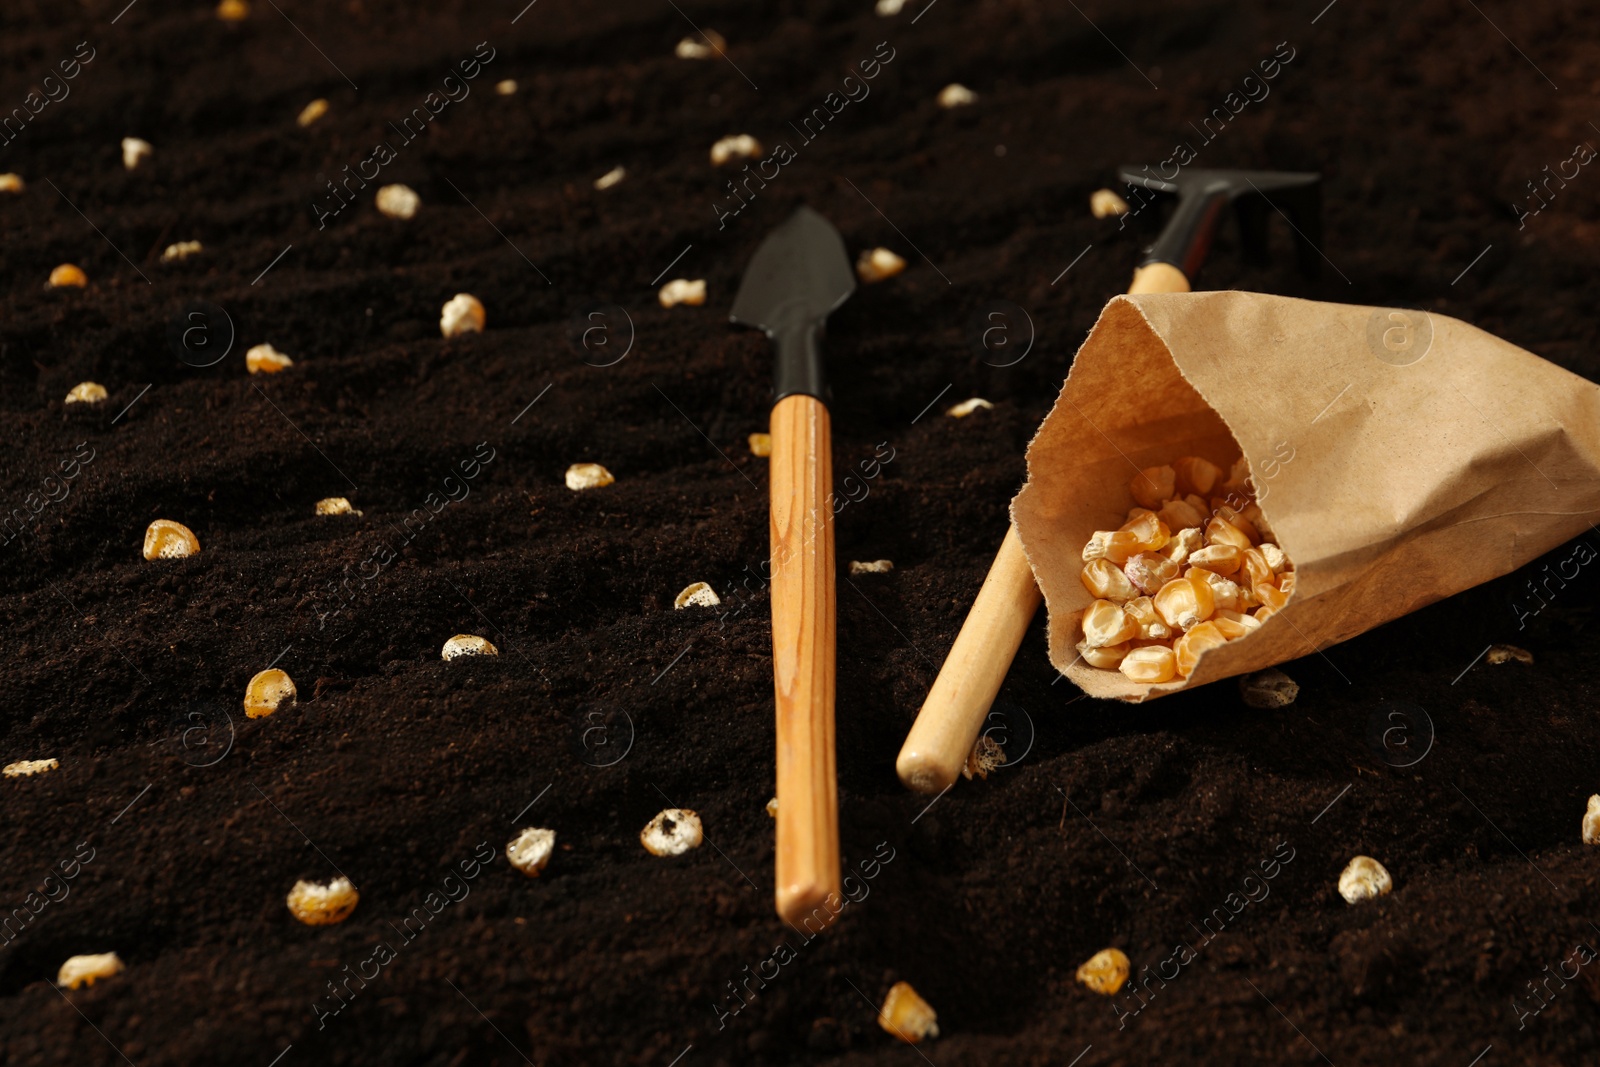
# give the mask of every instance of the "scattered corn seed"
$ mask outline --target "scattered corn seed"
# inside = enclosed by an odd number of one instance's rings
[[[900,13],[907,0],[877,0],[875,7],[875,14],[884,17],[891,17]]]
[[[1514,660],[1521,663],[1530,665],[1534,662],[1534,658],[1530,652],[1519,647],[1507,645],[1495,645],[1488,650],[1485,660],[1490,664],[1498,665]],[[1291,591],[1285,588],[1285,592]]]
[[[1139,596],[1124,603],[1124,609],[1135,621],[1139,627],[1138,640],[1168,640],[1172,636],[1170,627],[1163,621],[1155,610],[1152,598],[1148,596]]]
[[[776,818],[778,810],[778,802],[776,797],[772,797],[767,803],[765,807],[766,813],[772,818]]]
[[[1251,592],[1260,600],[1262,605],[1276,611],[1280,609],[1287,603],[1288,597],[1287,591],[1274,586],[1270,583],[1260,583],[1252,586]]]
[[[1192,456],[1184,456],[1174,461],[1172,465],[1176,475],[1178,491],[1185,494],[1196,494],[1201,497],[1207,497],[1222,478],[1222,469],[1204,458]]]
[[[1084,611],[1081,621],[1084,642],[1091,647],[1104,647],[1124,643],[1138,637],[1139,624],[1118,605],[1108,600],[1099,599],[1092,602]]]
[[[1135,532],[1120,530],[1118,531],[1095,531],[1083,551],[1083,559],[1087,562],[1104,559],[1120,565],[1143,549]]]
[[[1148,595],[1156,593],[1168,582],[1179,576],[1180,568],[1178,564],[1156,553],[1144,552],[1131,557],[1124,565],[1123,569],[1128,579],[1142,592]]]
[[[556,834],[554,830],[538,828],[526,828],[507,845],[506,854],[511,865],[530,877],[538,877],[549,861],[554,849]]]
[[[1392,880],[1388,871],[1376,860],[1368,856],[1358,855],[1352,859],[1339,876],[1338,891],[1347,903],[1354,904],[1388,894],[1392,888]]]
[[[962,418],[980,409],[991,409],[995,406],[985,399],[975,397],[955,405],[947,410],[946,414],[951,417]]]
[[[122,139],[121,144],[122,157],[126,171],[134,171],[148,158],[153,154],[153,146],[148,142],[138,138],[127,137]]]
[[[1190,675],[1205,652],[1226,644],[1228,637],[1211,621],[1204,621],[1193,626],[1174,642],[1173,648],[1177,673],[1185,677]]]
[[[1249,536],[1238,526],[1222,517],[1214,517],[1205,526],[1205,538],[1207,546],[1228,545],[1241,551],[1255,547]]]
[[[165,248],[158,260],[162,263],[180,262],[203,251],[203,246],[201,242],[193,240],[172,243]]]
[[[1207,583],[1212,592],[1214,613],[1221,610],[1236,611],[1241,608],[1243,591],[1237,583],[1197,564],[1187,573],[1199,577]]]
[[[1286,707],[1293,703],[1299,693],[1299,686],[1288,676],[1275,668],[1243,676],[1238,681],[1242,699],[1250,707],[1264,710]]]
[[[626,176],[626,169],[620,165],[613,168],[594,181],[593,186],[596,190],[606,190],[620,183]]]
[[[891,250],[883,247],[879,247],[869,250],[863,250],[856,261],[855,268],[858,279],[865,284],[871,284],[883,281],[902,272],[906,266],[906,261]]]
[[[318,98],[307,104],[298,115],[296,120],[298,125],[303,128],[309,127],[325,115],[329,109],[329,103],[326,99]]]
[[[1171,536],[1170,530],[1155,513],[1145,509],[1135,509],[1138,511],[1119,529],[1133,534],[1140,551],[1155,552],[1165,547]]]
[[[1172,466],[1160,465],[1141,470],[1130,483],[1130,491],[1139,505],[1148,509],[1155,509],[1161,507],[1165,501],[1174,497],[1176,486],[1176,475]]]
[[[965,778],[969,780],[976,776],[985,780],[989,773],[1006,763],[1006,757],[1003,747],[987,734],[981,734],[967,759],[962,772]]]
[[[771,453],[772,441],[770,434],[764,433],[753,433],[748,436],[749,449],[753,456],[764,458],[769,457]]]
[[[1588,799],[1586,811],[1583,817],[1581,829],[1582,839],[1585,844],[1592,845],[1600,844],[1600,794],[1593,795]]]
[[[937,1013],[914,989],[909,983],[900,980],[890,988],[880,1009],[878,1023],[882,1029],[908,1044],[916,1044],[927,1038],[938,1036]]]
[[[763,153],[763,147],[759,141],[747,134],[723,137],[715,142],[710,151],[710,158],[713,165],[720,166],[737,160],[759,158]]]
[[[352,913],[359,901],[359,893],[348,878],[340,877],[325,885],[303,880],[297,881],[287,896],[287,905],[292,915],[303,924],[313,926],[333,925],[343,921]]]
[[[607,486],[613,484],[615,480],[612,474],[602,465],[595,463],[578,463],[569,467],[565,475],[566,486],[571,490],[578,491]]]
[[[485,308],[479,300],[470,294],[458,293],[444,305],[441,312],[440,325],[442,335],[447,338],[483,331],[486,323]]]
[[[169,520],[159,519],[151,522],[146,531],[143,547],[144,558],[148,560],[184,558],[200,552],[200,545],[193,531],[183,524]]]
[[[1127,981],[1130,971],[1130,959],[1118,948],[1107,948],[1098,952],[1078,968],[1076,975],[1077,980],[1091,990],[1106,996],[1114,996]]]
[[[8,764],[0,772],[6,778],[25,777],[58,769],[60,763],[54,758],[18,761]]]
[[[940,107],[947,109],[971,105],[976,101],[977,95],[973,91],[958,83],[952,83],[941,89],[937,99]]]
[[[68,263],[59,265],[51,271],[48,281],[49,287],[54,288],[71,287],[84,288],[87,284],[87,277],[83,270],[73,264]]]
[[[1155,644],[1132,649],[1120,662],[1119,668],[1124,675],[1134,682],[1144,684],[1155,684],[1171,680],[1177,672],[1175,652],[1164,644]]]
[[[1115,192],[1106,188],[1102,188],[1091,194],[1090,205],[1092,216],[1098,219],[1123,216],[1127,214],[1130,209],[1126,201]]]
[[[1118,602],[1130,601],[1140,594],[1128,574],[1107,559],[1102,558],[1091,561],[1084,566],[1080,576],[1083,585],[1095,598]]]
[[[1196,507],[1183,498],[1177,497],[1165,502],[1157,512],[1158,518],[1172,529],[1199,528],[1205,523],[1207,516],[1203,510]]]
[[[704,305],[706,298],[706,283],[704,279],[691,280],[679,278],[670,281],[661,287],[658,293],[658,303],[664,308],[670,308],[680,304],[695,306]]]
[[[20,175],[13,173],[0,174],[0,193],[21,194],[25,189],[25,182]]]
[[[1239,570],[1242,560],[1241,550],[1234,545],[1222,543],[1214,543],[1191,553],[1187,561],[1190,567],[1204,570],[1220,575],[1234,574]]]
[[[1181,566],[1186,564],[1190,555],[1203,546],[1203,534],[1197,526],[1178,530],[1160,552],[1169,559]]]
[[[849,573],[853,576],[868,574],[890,573],[894,568],[893,561],[886,559],[880,559],[872,561],[849,561]]]
[[[701,820],[693,810],[670,808],[657,814],[640,833],[640,840],[646,850],[657,856],[675,856],[698,847],[702,843],[703,835]]]
[[[1272,574],[1277,574],[1285,570],[1287,566],[1287,559],[1281,548],[1269,541],[1258,546],[1258,550],[1262,555]]]
[[[270,344],[261,344],[251,347],[246,353],[246,367],[249,374],[275,374],[287,369],[293,365],[293,360],[288,356],[278,351]]]
[[[244,0],[220,0],[215,12],[218,19],[225,21],[242,21],[250,15],[250,4]]]
[[[704,42],[693,37],[686,37],[679,41],[675,49],[675,54],[678,58],[689,59],[706,59],[715,57],[725,50],[726,41],[720,33],[711,29],[702,30]]]
[[[108,397],[108,392],[104,386],[91,381],[86,381],[74,386],[67,395],[64,402],[68,404],[79,403],[99,403],[105,401]]]
[[[315,513],[320,516],[333,516],[349,514],[360,516],[364,513],[355,509],[347,498],[341,497],[323,498],[315,503]]]
[[[57,985],[71,990],[85,985],[92,986],[96,980],[112,977],[125,969],[124,963],[115,952],[72,956],[59,968],[57,980]]]
[[[446,641],[442,647],[441,654],[442,659],[447,660],[465,656],[497,656],[499,652],[496,646],[481,636],[466,634],[457,634]]]
[[[690,607],[714,607],[720,605],[720,599],[712,587],[707,583],[702,581],[693,583],[682,590],[675,599],[674,607],[679,610]]]
[[[1206,620],[1214,610],[1214,597],[1206,580],[1193,575],[1186,575],[1168,582],[1153,597],[1155,608],[1165,622],[1174,629],[1186,631]]]
[[[519,87],[517,81],[510,79],[503,79],[494,86],[495,91],[497,95],[506,96],[513,95],[517,92]]]
[[[388,218],[405,220],[413,218],[421,205],[420,196],[409,186],[402,184],[390,184],[382,187],[377,192],[375,201],[378,211]]]
[[[257,673],[248,683],[243,705],[247,718],[259,718],[269,716],[285,703],[292,705],[297,701],[297,690],[290,676],[280,669],[270,668]]]
[[[1076,648],[1083,660],[1091,666],[1104,669],[1116,669],[1132,647],[1127,643],[1101,647],[1096,647],[1080,641]]]

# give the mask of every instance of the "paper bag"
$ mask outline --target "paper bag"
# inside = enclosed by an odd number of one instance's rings
[[[1091,696],[1140,701],[1321,651],[1370,628],[1515,569],[1600,521],[1600,386],[1458,320],[1421,311],[1329,304],[1242,291],[1118,296],[1108,304],[1078,353],[1056,403],[1027,450],[1028,481],[1012,503],[1012,516],[1048,607],[1050,661]],[[1081,613],[1094,600],[1080,581],[1082,548],[1094,530],[1117,530],[1134,504],[1128,485],[1138,470],[1195,454],[1226,468],[1241,453],[1248,459],[1258,503],[1298,575],[1288,604],[1253,633],[1206,653],[1188,678],[1155,685],[1136,684],[1117,671],[1090,667],[1077,656]]]

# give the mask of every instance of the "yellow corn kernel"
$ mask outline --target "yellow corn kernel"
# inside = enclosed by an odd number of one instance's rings
[[[1224,520],[1237,529],[1248,539],[1252,546],[1258,543],[1263,539],[1255,526],[1248,518],[1242,509],[1236,507],[1231,503],[1225,502],[1215,508],[1215,517]]]
[[[1222,470],[1217,466],[1204,458],[1187,456],[1175,460],[1172,465],[1176,475],[1178,491],[1187,494],[1197,494],[1203,497],[1208,496],[1222,478]]]
[[[1130,484],[1130,490],[1135,500],[1143,507],[1152,509],[1159,508],[1163,502],[1173,497],[1176,486],[1176,474],[1172,467],[1163,465],[1144,469],[1137,474]]]
[[[938,1036],[937,1013],[914,989],[909,983],[901,981],[894,984],[887,993],[879,1013],[878,1022],[881,1028],[906,1043],[915,1045],[926,1038]]]
[[[1214,543],[1189,554],[1187,562],[1189,566],[1225,575],[1235,573],[1239,570],[1242,558],[1241,550],[1233,545],[1225,543]]]
[[[326,114],[329,109],[329,102],[323,98],[317,98],[306,105],[297,117],[297,124],[303,128],[311,126]]]
[[[658,290],[658,302],[662,308],[670,308],[678,305],[701,306],[706,302],[706,280],[677,278],[667,282]]]
[[[287,897],[287,905],[293,916],[304,925],[317,926],[337,924],[348,918],[359,902],[359,893],[347,877],[340,877],[325,885],[302,880],[297,881]]]
[[[1106,996],[1113,996],[1121,989],[1128,979],[1130,968],[1128,957],[1119,949],[1107,948],[1098,952],[1076,970],[1076,980],[1093,991]]]
[[[22,194],[25,190],[27,184],[20,175],[15,173],[0,174],[0,193]]]
[[[246,367],[249,374],[272,374],[280,372],[292,366],[294,361],[288,356],[278,351],[270,344],[262,344],[251,347],[246,354]]]
[[[1257,503],[1252,502],[1245,505],[1240,511],[1241,516],[1251,523],[1255,529],[1259,541],[1269,541],[1274,539],[1274,535],[1263,511]]]
[[[1155,513],[1147,510],[1141,510],[1141,513],[1133,517],[1121,527],[1119,532],[1130,533],[1134,535],[1139,551],[1152,552],[1157,551],[1164,547],[1170,539],[1170,530]]]
[[[241,21],[249,17],[250,11],[250,4],[244,0],[220,0],[215,12],[216,16],[219,20],[234,22]]]
[[[1136,683],[1153,684],[1169,681],[1176,675],[1176,659],[1172,648],[1157,644],[1133,649],[1120,662],[1120,672]]]
[[[447,660],[465,656],[477,656],[482,655],[495,656],[499,654],[497,647],[486,639],[480,636],[467,634],[458,634],[449,639],[442,647],[441,658]]]
[[[1203,578],[1190,574],[1173,580],[1161,588],[1152,599],[1157,612],[1168,625],[1178,630],[1187,630],[1201,623],[1213,613],[1215,605],[1210,587]]]
[[[1181,497],[1176,497],[1165,502],[1157,512],[1158,518],[1173,530],[1203,526],[1207,518],[1207,513]]]
[[[593,183],[593,188],[600,192],[618,185],[626,178],[627,174],[625,167],[618,165],[596,179]],[[516,83],[512,81],[497,83],[496,91],[500,93],[500,87],[504,85],[510,85],[509,91],[504,92],[500,95],[510,95],[516,92]]]
[[[486,313],[483,303],[470,294],[458,293],[442,307],[440,321],[441,335],[447,338],[483,331],[486,325]]]
[[[1169,581],[1179,576],[1180,566],[1157,553],[1144,552],[1133,556],[1124,566],[1123,570],[1130,582],[1145,594],[1153,594]]]
[[[556,832],[550,829],[528,828],[523,830],[507,845],[506,854],[511,866],[530,877],[538,877],[551,858],[556,840]]]
[[[693,583],[682,590],[675,599],[674,604],[675,611],[693,607],[714,607],[720,605],[720,599],[712,587],[707,583],[702,581]]]
[[[335,497],[318,500],[315,505],[315,513],[320,516],[333,516],[349,514],[361,516],[362,512],[355,509],[349,500],[343,497]]]
[[[1276,611],[1282,608],[1289,601],[1287,592],[1276,587],[1269,583],[1264,583],[1253,587],[1254,594],[1261,600],[1262,605]]]
[[[1102,647],[1119,644],[1133,639],[1138,633],[1137,623],[1118,605],[1108,600],[1097,599],[1085,609],[1082,619],[1085,643],[1093,647]]]
[[[1287,569],[1289,562],[1285,554],[1278,545],[1270,541],[1265,541],[1258,546],[1258,550],[1262,555],[1272,574],[1277,574]]]
[[[1388,871],[1374,858],[1362,854],[1353,858],[1340,874],[1338,881],[1338,892],[1350,905],[1388,894],[1392,889],[1392,879]]]
[[[770,818],[776,818],[778,811],[778,802],[776,796],[769,799],[765,807],[766,812]]]
[[[57,985],[73,990],[85,985],[92,986],[96,980],[113,976],[125,970],[125,964],[114,951],[109,953],[72,956],[59,968],[57,980]]]
[[[1295,589],[1296,583],[1296,572],[1290,571],[1278,576],[1276,580],[1277,588],[1287,597],[1292,595]]]
[[[388,218],[404,220],[414,218],[421,205],[420,196],[409,186],[397,183],[383,186],[378,190],[375,199],[375,205],[380,214]]]
[[[1227,544],[1233,546],[1241,551],[1254,547],[1250,538],[1238,527],[1221,517],[1214,517],[1207,524],[1205,530],[1205,540],[1207,545]]]
[[[518,90],[518,83],[512,79],[506,79],[497,82],[494,88],[497,95],[505,96],[514,95]]]
[[[769,457],[771,453],[772,441],[770,434],[764,433],[753,433],[748,435],[748,443],[751,454],[757,457],[764,458]]]
[[[941,90],[937,98],[940,107],[947,109],[971,105],[977,100],[977,95],[970,89],[958,83],[950,83]]]
[[[669,808],[657,814],[640,833],[641,844],[652,854],[658,856],[676,856],[698,847],[704,839],[702,822],[696,812],[687,809]]]
[[[1181,566],[1185,564],[1192,553],[1203,546],[1203,534],[1199,527],[1188,527],[1175,533],[1162,551],[1165,557]]]
[[[578,491],[608,486],[614,483],[615,478],[603,465],[592,463],[578,463],[570,466],[565,474],[565,484],[571,490]]]
[[[121,149],[125,170],[132,171],[141,166],[143,162],[153,154],[154,148],[149,142],[139,138],[126,137],[121,140]]]
[[[1088,563],[1083,567],[1080,577],[1085,588],[1095,598],[1119,602],[1128,600],[1138,595],[1138,591],[1123,570],[1106,559],[1098,559]]]
[[[1259,624],[1249,625],[1232,618],[1225,617],[1220,614],[1214,614],[1208,623],[1216,627],[1225,638],[1231,641],[1245,636],[1259,626]],[[1255,623],[1255,619],[1250,619],[1251,623]]]
[[[1272,582],[1274,573],[1262,548],[1248,548],[1241,553],[1240,572],[1249,586]]]
[[[1111,189],[1101,188],[1092,193],[1090,199],[1091,212],[1094,218],[1099,219],[1110,217],[1119,217],[1128,214],[1130,208],[1126,201]]]
[[[1204,652],[1225,644],[1228,639],[1218,627],[1210,622],[1202,622],[1189,630],[1175,642],[1173,650],[1176,658],[1177,673],[1185,677],[1190,675]]]
[[[962,774],[968,781],[975,777],[986,780],[989,773],[1005,764],[1006,758],[1003,747],[987,734],[981,734],[963,765]]]
[[[204,251],[204,246],[199,240],[187,240],[169,244],[163,251],[158,261],[164,263],[181,262]]]
[[[1130,646],[1126,643],[1101,647],[1092,646],[1080,641],[1076,648],[1083,660],[1091,666],[1106,669],[1116,669],[1125,655],[1129,652]]]
[[[73,264],[67,263],[58,266],[52,270],[49,276],[48,284],[50,288],[73,287],[84,288],[87,284],[87,276],[80,268]]]
[[[97,403],[105,401],[108,397],[108,393],[104,386],[94,382],[90,381],[78,384],[70,390],[65,399],[65,403]]]
[[[282,670],[270,668],[256,674],[248,683],[243,705],[248,718],[258,718],[271,715],[285,702],[291,705],[297,701],[297,690],[290,676]]]
[[[152,522],[146,530],[143,548],[144,558],[148,560],[184,558],[199,552],[200,545],[193,531],[182,524],[169,520],[159,519]]]
[[[906,260],[887,248],[880,247],[869,250],[863,250],[856,261],[855,270],[858,278],[865,284],[873,284],[885,280],[902,272],[906,266]]]
[[[1120,565],[1142,549],[1135,534],[1131,531],[1119,530],[1117,531],[1095,531],[1083,549],[1082,557],[1085,562],[1105,559]]]
[[[748,134],[725,136],[714,143],[710,151],[710,161],[715,166],[721,166],[740,159],[754,159],[764,154],[764,149],[761,143]]]
[[[872,561],[849,561],[849,575],[854,576],[869,574],[891,573],[894,569],[893,561],[888,559],[880,559]]]
[[[1213,596],[1214,613],[1224,610],[1235,611],[1240,608],[1242,590],[1236,582],[1217,573],[1197,565],[1193,570],[1187,573],[1200,576],[1209,586]]]
[[[1252,617],[1258,621],[1258,623],[1263,623],[1276,613],[1276,609],[1268,606],[1260,606],[1254,610]]]
[[[17,761],[6,765],[0,769],[0,775],[7,778],[30,777],[36,774],[50,772],[59,768],[59,761],[55,758]]]
[[[1138,640],[1168,640],[1172,636],[1170,627],[1164,622],[1156,611],[1151,596],[1141,596],[1128,601],[1124,606],[1124,611],[1134,619],[1139,628]]]

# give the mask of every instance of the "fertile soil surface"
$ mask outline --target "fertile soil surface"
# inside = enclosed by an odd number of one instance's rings
[[[864,0],[391,3],[261,2],[243,23],[219,22],[206,2],[23,2],[0,10],[0,116],[20,107],[0,151],[27,190],[0,196],[0,506],[8,517],[0,573],[0,761],[58,758],[54,773],[0,780],[0,1061],[9,1064],[1128,1064],[1580,1064],[1600,1050],[1600,856],[1578,834],[1600,751],[1594,570],[1548,586],[1535,614],[1525,587],[1573,557],[1578,541],[1495,582],[1283,667],[1302,687],[1292,707],[1252,711],[1229,682],[1136,708],[1086,700],[1055,677],[1037,620],[1000,696],[1009,766],[930,802],[901,788],[892,762],[997,547],[1030,438],[1103,301],[1121,290],[1159,218],[1093,219],[1087,201],[1125,163],[1158,165],[1186,142],[1197,165],[1319,170],[1326,176],[1321,276],[1296,274],[1288,229],[1273,217],[1271,259],[1252,266],[1228,227],[1197,283],[1456,315],[1594,380],[1600,181],[1576,145],[1598,144],[1600,34],[1582,5],[1424,0],[1416,4],[912,2],[889,18]],[[771,361],[765,338],[726,322],[738,278],[761,237],[802,202],[833,220],[852,251],[888,245],[910,261],[902,276],[861,290],[830,322],[838,515],[838,773],[844,855],[861,877],[837,924],[808,939],[773,914],[773,738],[766,470],[745,437],[765,428]],[[792,150],[777,176],[735,200],[707,150],[738,132]],[[343,873],[362,895],[343,925],[301,926],[283,903],[293,883]],[[876,1005],[902,979],[937,1008],[940,1037],[909,1049],[878,1028]],[[669,805],[699,811],[708,842],[677,859],[648,855],[638,830]],[[1107,999],[1074,981],[1077,965],[1107,945],[1126,951],[1149,992]],[[1379,857],[1395,877],[1391,896],[1351,908],[1336,893],[1337,873],[1357,853]],[[242,715],[245,682],[274,662],[296,680],[300,702],[262,720]],[[509,868],[503,847],[525,825],[556,829],[557,853],[537,880]],[[185,522],[204,547],[188,560],[144,561],[143,529],[157,517]],[[116,951],[127,970],[75,992],[53,985],[68,956]],[[442,340],[438,310],[457,291],[483,300],[486,332]],[[409,222],[376,213],[376,184],[407,182],[424,202]],[[660,309],[655,287],[675,276],[707,279],[705,306]],[[286,373],[248,376],[243,352],[266,342],[295,358]],[[675,58],[694,25],[726,35],[725,57]],[[615,485],[572,493],[563,471],[587,460],[610,468]],[[489,637],[499,657],[441,661],[455,633]],[[677,592],[709,581],[723,606],[673,611]],[[83,267],[87,289],[44,287],[61,262]],[[104,404],[62,404],[85,379],[110,390]],[[123,169],[123,136],[155,145],[141,168]],[[1484,647],[1508,641],[1534,660],[1490,665]],[[955,111],[935,103],[951,81],[979,94]],[[995,405],[959,421],[942,410],[973,395]],[[882,558],[894,572],[849,577],[844,562]],[[361,515],[316,516],[328,496],[347,496]],[[159,262],[182,239],[204,242],[187,262]],[[319,96],[331,110],[304,129],[295,116]]]

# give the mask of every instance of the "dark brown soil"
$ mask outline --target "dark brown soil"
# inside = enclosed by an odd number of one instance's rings
[[[1475,1063],[1580,1064],[1600,1050],[1600,968],[1567,961],[1600,944],[1600,861],[1578,838],[1600,751],[1593,569],[1583,570],[1521,628],[1512,602],[1573,544],[1511,576],[1284,668],[1302,687],[1289,709],[1250,711],[1227,683],[1136,709],[1084,701],[1054,679],[1036,623],[1002,693],[1013,765],[929,803],[900,789],[892,761],[998,543],[1029,439],[1102,302],[1120,290],[1158,219],[1093,220],[1086,201],[1125,162],[1157,164],[1188,140],[1200,165],[1317,169],[1327,174],[1322,276],[1296,276],[1280,225],[1269,265],[1249,266],[1225,232],[1200,284],[1429,309],[1470,321],[1595,379],[1599,179],[1587,165],[1531,216],[1528,184],[1600,138],[1594,94],[1600,35],[1581,5],[1433,0],[1410,4],[924,2],[880,19],[869,0],[616,2],[470,5],[263,2],[243,25],[221,24],[205,1],[9,2],[0,16],[0,116],[87,40],[95,58],[0,151],[29,188],[0,200],[0,507],[27,531],[0,546],[0,761],[56,756],[58,772],[0,782],[0,1062],[11,1064],[916,1064]],[[766,470],[743,441],[764,426],[770,360],[764,339],[725,324],[739,274],[762,235],[801,201],[829,216],[854,250],[888,244],[912,261],[902,277],[861,291],[831,322],[837,471],[894,452],[838,518],[839,560],[893,558],[894,573],[840,579],[839,771],[845,855],[874,873],[834,928],[807,943],[772,913],[772,703],[767,599],[755,574],[767,544]],[[378,216],[369,190],[319,231],[312,205],[481,43],[494,57],[379,179],[412,184],[426,204],[409,224]],[[797,154],[738,216],[706,154],[717,137],[745,131]],[[1146,1002],[1087,993],[1073,971],[1107,944],[1171,977]],[[305,928],[283,906],[292,882],[341,872],[363,893],[344,925]],[[941,1037],[911,1051],[878,1029],[875,1004],[902,978],[938,1008]],[[700,812],[710,843],[677,860],[648,856],[637,831],[669,803]],[[1283,43],[1294,58],[1208,145],[1191,130]],[[297,680],[302,703],[263,721],[241,716],[244,683],[274,660]],[[1395,875],[1393,895],[1352,909],[1333,884],[1355,853],[1377,855]],[[790,129],[876,53],[893,56],[810,144]],[[503,846],[525,824],[556,828],[560,848],[537,881],[507,867]],[[205,548],[188,561],[144,562],[141,534],[159,516],[189,524]],[[126,973],[69,994],[51,984],[68,955],[116,950]],[[438,308],[464,290],[489,309],[483,335],[441,341]],[[673,58],[690,20],[727,35],[727,61]],[[661,310],[652,281],[704,276],[706,306]],[[1026,310],[1036,337],[1012,310],[1009,348],[982,345],[983,311],[1001,300]],[[459,631],[495,640],[499,658],[440,662],[440,644]],[[243,349],[267,341],[296,358],[287,374],[248,377]],[[213,367],[172,343],[189,323],[221,347],[229,331],[232,351]],[[564,469],[602,461],[618,480],[599,492],[568,492]],[[723,611],[671,609],[676,592],[700,579],[722,592]],[[61,398],[85,378],[107,385],[108,403],[69,411]],[[980,94],[974,107],[944,112],[933,99],[952,80]],[[1533,665],[1475,660],[1491,641],[1526,646]],[[43,289],[64,260],[86,269],[88,290]],[[123,171],[122,136],[156,145],[145,168]],[[347,495],[364,516],[315,517],[314,500]],[[959,422],[939,412],[969,395],[997,405]],[[198,258],[160,265],[161,248],[201,239]],[[321,95],[332,111],[308,130],[294,116]],[[621,163],[629,177],[605,193],[592,180]]]

